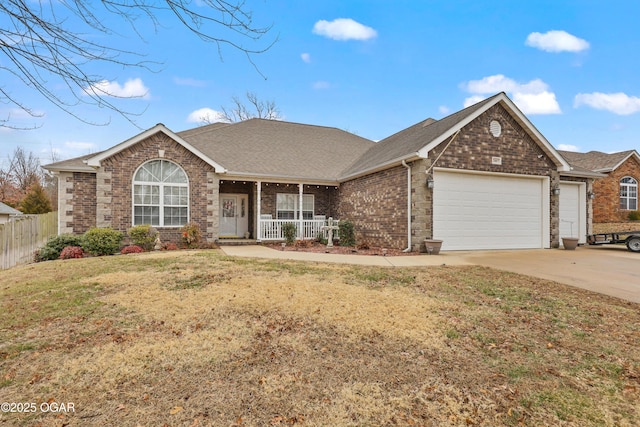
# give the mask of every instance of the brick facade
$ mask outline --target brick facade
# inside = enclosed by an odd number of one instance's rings
[[[595,194],[595,199],[593,202],[593,221],[597,223],[627,221],[628,217],[629,211],[620,209],[620,180],[625,177],[630,176],[640,183],[640,163],[633,155],[604,178],[596,180],[593,185],[593,191]]]
[[[189,183],[189,217],[191,221],[197,223],[208,241],[217,238],[217,225],[212,221],[214,206],[217,214],[217,194],[213,190],[218,184],[212,167],[164,134],[158,133],[104,160],[96,175],[99,180],[99,192],[94,196],[98,202],[98,223],[125,232],[133,226],[132,211],[132,180],[137,169],[145,162],[156,159],[164,159],[178,164],[186,173]],[[159,227],[161,241],[179,241],[181,237],[178,227]]]
[[[351,180],[341,184],[337,199],[337,215],[342,220],[349,220],[353,222],[356,234],[356,241],[360,244],[378,247],[405,248],[407,244],[407,169],[402,166],[392,168]]]
[[[90,228],[96,226],[96,205],[95,201],[96,183],[96,175],[91,173],[71,172],[64,172],[59,174],[58,178],[59,208],[59,233],[82,234]]]

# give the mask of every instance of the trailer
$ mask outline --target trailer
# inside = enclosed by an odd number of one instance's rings
[[[626,244],[628,250],[634,252],[640,252],[640,231],[626,231],[622,232],[617,232],[593,234],[587,236],[587,241],[589,245],[618,244]]]

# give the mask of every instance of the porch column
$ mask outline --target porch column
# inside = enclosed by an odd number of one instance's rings
[[[298,235],[301,240],[304,239],[304,232],[303,211],[303,184],[301,183],[297,185],[299,185],[299,207],[298,212],[299,218]]]
[[[257,181],[257,219],[256,236],[256,241],[259,242],[261,241],[261,181]]]

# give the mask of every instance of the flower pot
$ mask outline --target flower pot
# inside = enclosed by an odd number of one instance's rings
[[[578,244],[578,238],[572,237],[563,237],[562,239],[563,243],[563,247],[567,250],[575,250]]]
[[[424,241],[426,252],[430,255],[438,255],[440,251],[443,242],[442,240],[430,239],[425,239]]]

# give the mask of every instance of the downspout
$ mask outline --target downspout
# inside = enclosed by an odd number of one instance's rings
[[[411,223],[411,167],[402,159],[402,164],[407,170],[407,230],[408,228],[407,237],[407,241],[408,243],[407,248],[404,249],[403,252],[410,252],[412,248],[411,247],[411,236],[412,232]]]

